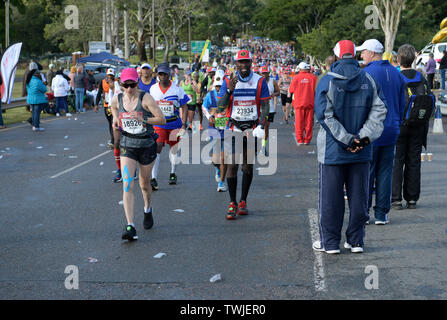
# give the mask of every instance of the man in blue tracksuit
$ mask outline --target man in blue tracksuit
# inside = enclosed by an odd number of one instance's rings
[[[368,219],[368,213],[369,169],[372,158],[372,147],[370,143],[379,138],[383,130],[383,125],[387,112],[379,87],[371,76],[361,69],[355,58],[355,46],[350,40],[342,40],[335,45],[334,52],[338,61],[331,66],[331,72],[327,73],[320,81],[318,85],[315,99],[315,112],[321,127],[318,134],[317,143],[319,167],[319,200],[320,222],[320,240],[313,243],[313,250],[329,253],[340,253],[339,247],[345,209],[343,188],[345,184],[349,201],[350,215],[349,223],[346,233],[346,242],[344,246],[352,252],[363,252],[365,224]]]
[[[384,129],[380,138],[373,142],[373,159],[371,163],[370,174],[370,183],[368,209],[372,207],[372,197],[374,184],[376,191],[374,213],[376,225],[384,225],[389,223],[388,214],[391,207],[393,164],[395,151],[395,147],[403,120],[403,116],[406,103],[406,87],[405,82],[398,70],[390,64],[388,60],[382,60],[383,45],[377,39],[368,39],[356,50],[361,52],[361,56],[366,66],[364,70],[373,77],[382,89],[388,111],[384,124]]]

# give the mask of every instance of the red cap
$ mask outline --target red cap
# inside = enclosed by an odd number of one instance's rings
[[[239,50],[236,56],[236,61],[243,60],[252,60],[252,58],[250,52],[247,50]]]
[[[333,50],[335,55],[339,58],[343,58],[345,55],[349,55],[353,58],[356,54],[356,50],[355,45],[352,41],[348,40],[340,40],[336,45]]]
[[[269,70],[268,66],[265,65],[261,67],[260,72],[263,73],[269,73]]]

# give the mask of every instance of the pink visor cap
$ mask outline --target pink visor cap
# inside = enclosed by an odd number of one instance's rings
[[[139,78],[137,71],[133,68],[127,68],[123,70],[122,70],[120,78],[121,80],[121,82],[129,81],[138,82],[138,78]]]

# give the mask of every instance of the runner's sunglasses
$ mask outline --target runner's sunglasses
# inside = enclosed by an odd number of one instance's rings
[[[137,83],[129,83],[131,84],[127,83],[122,83],[122,86],[127,89],[127,88],[131,87],[129,88],[135,88],[137,85]]]

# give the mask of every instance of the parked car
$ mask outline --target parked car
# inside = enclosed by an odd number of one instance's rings
[[[180,70],[183,70],[189,67],[189,62],[185,59],[181,57],[176,56],[172,56],[169,60],[169,63],[170,67],[177,65]]]

